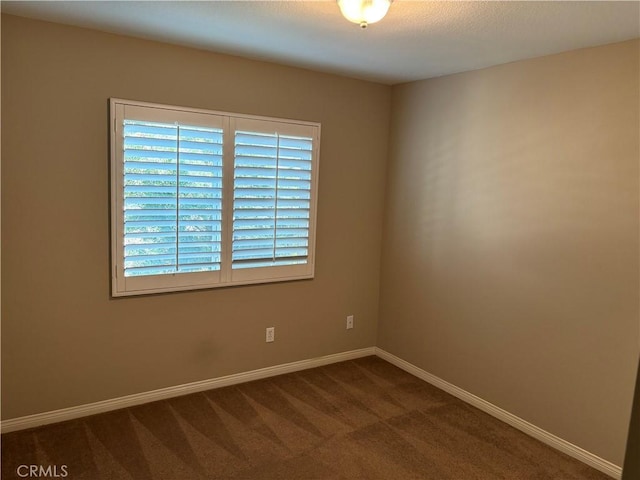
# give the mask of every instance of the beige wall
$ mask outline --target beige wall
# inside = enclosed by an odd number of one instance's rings
[[[2,289],[2,416],[6,419],[374,345],[376,338],[383,197],[390,99],[390,87],[179,47],[3,15],[2,34]],[[108,163],[108,97],[121,98],[321,122],[322,128],[318,214],[316,279],[305,281],[118,299],[110,299]],[[276,342],[264,343],[265,327],[276,326]],[[354,313],[357,327],[346,332],[345,317]]]
[[[2,360],[3,418],[6,419],[377,344],[389,351],[569,441],[621,466],[638,351],[638,268],[639,46],[638,41],[579,51],[394,87],[390,87],[265,63],[3,15],[2,28]],[[108,97],[114,97],[322,122],[316,279],[307,281],[119,299],[109,298]],[[264,344],[264,327],[276,325],[276,343]],[[344,331],[345,315],[356,314],[356,329]],[[387,141],[391,101],[391,148],[387,165]],[[386,221],[382,219],[386,168]],[[385,238],[380,276],[381,232]]]
[[[481,70],[393,87],[385,224],[383,230],[382,280],[378,342],[380,347],[536,425],[610,461],[622,466],[638,355],[639,336],[638,279],[639,42],[633,41],[508,64]]]

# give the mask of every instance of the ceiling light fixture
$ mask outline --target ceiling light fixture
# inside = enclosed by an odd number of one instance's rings
[[[393,0],[336,0],[344,17],[348,20],[359,25],[363,29],[367,28],[368,24],[380,21],[386,14]]]

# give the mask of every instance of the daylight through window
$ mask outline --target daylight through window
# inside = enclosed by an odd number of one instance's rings
[[[313,278],[315,214],[320,126],[313,123],[248,116],[118,100],[111,100],[112,131],[112,295],[117,296],[309,278]]]

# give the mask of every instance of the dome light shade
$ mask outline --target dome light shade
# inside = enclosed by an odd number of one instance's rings
[[[364,29],[371,23],[379,22],[386,14],[390,6],[392,0],[336,0],[343,15],[348,20],[359,25]]]

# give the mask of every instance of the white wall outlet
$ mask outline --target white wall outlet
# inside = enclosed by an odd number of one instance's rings
[[[275,327],[267,327],[266,330],[266,342],[274,342],[275,336]]]
[[[346,321],[346,329],[353,329],[354,325],[354,316],[352,315],[348,315]]]

